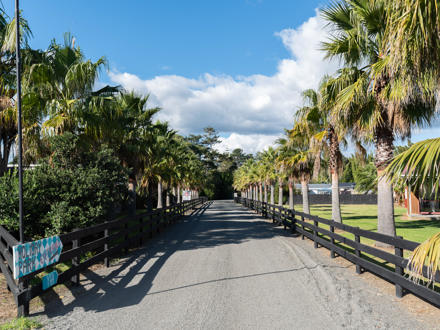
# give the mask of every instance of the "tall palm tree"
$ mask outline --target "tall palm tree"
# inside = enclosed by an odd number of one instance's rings
[[[48,49],[44,54],[41,63],[37,63],[33,64],[27,73],[27,80],[32,82],[33,93],[38,94],[45,99],[45,113],[48,117],[43,123],[43,128],[51,134],[60,134],[66,131],[70,131],[76,133],[81,133],[80,129],[85,125],[84,119],[89,109],[90,101],[99,96],[94,93],[93,88],[99,76],[99,74],[106,64],[105,58],[102,57],[95,62],[85,59],[83,54],[79,48],[75,46],[73,37],[68,32],[65,36],[64,45],[62,46],[53,41]]]
[[[277,156],[277,151],[273,147],[269,147],[268,149],[264,151],[261,158],[262,164],[264,168],[264,172],[265,194],[265,202],[268,203],[268,187],[270,187],[270,204],[275,204],[274,197],[275,193],[274,192],[274,186],[276,178],[276,173],[275,164]]]
[[[340,140],[339,136],[343,136],[342,129],[343,125],[332,117],[332,105],[334,104],[335,90],[333,81],[331,77],[325,77],[321,83],[318,91],[310,89],[303,92],[303,96],[305,105],[296,112],[296,129],[301,130],[302,134],[308,135],[310,138],[311,151],[314,147],[319,150],[315,154],[314,166],[312,180],[316,175],[316,171],[319,170],[316,166],[317,160],[325,146],[329,153],[329,169],[331,174],[332,186],[332,219],[337,222],[342,223],[339,194],[339,175],[342,169],[342,155],[339,148]]]
[[[18,132],[17,127],[17,110],[15,105],[14,96],[16,93],[16,71],[15,52],[16,28],[15,19],[10,19],[0,7],[0,177],[6,172],[11,150],[16,138]],[[23,18],[20,19],[21,27],[20,35],[21,39],[21,45],[25,48],[22,55],[26,57],[29,52],[27,41],[32,34],[27,21]],[[29,118],[29,112],[27,108],[23,107],[23,124],[25,130],[34,124],[34,115]]]
[[[396,76],[400,86],[400,93],[395,95],[393,102],[406,104],[410,101],[418,100],[435,107],[436,95],[440,82],[440,41],[438,37],[440,33],[440,8],[437,0],[384,0],[387,11],[387,26],[385,37],[388,48],[386,59],[387,68],[392,76]]]
[[[286,179],[286,172],[287,170],[285,165],[286,149],[282,148],[278,149],[278,154],[276,159],[275,166],[277,170],[278,188],[278,204],[279,206],[283,206],[283,190],[284,190],[283,186]]]
[[[329,40],[323,44],[323,49],[329,58],[339,58],[349,67],[355,67],[358,72],[358,77],[354,82],[339,93],[337,99],[337,109],[346,122],[359,127],[366,133],[373,133],[375,148],[375,164],[380,178],[378,182],[378,231],[391,236],[395,236],[393,189],[391,183],[381,175],[393,157],[393,145],[396,135],[405,138],[410,135],[412,126],[421,125],[429,121],[434,112],[434,108],[416,102],[406,104],[393,102],[393,97],[402,92],[400,82],[387,67],[386,57],[388,46],[385,36],[386,28],[385,22],[389,14],[383,0],[347,0],[333,3],[322,11],[323,16],[334,31]]]
[[[277,141],[280,146],[278,150],[278,154],[276,160],[276,166],[278,170],[278,175],[282,182],[287,178],[289,194],[289,209],[294,210],[294,183],[293,170],[291,165],[290,160],[295,154],[295,150],[288,145],[287,140],[283,139],[280,139]],[[280,194],[281,196],[280,201],[282,201],[282,184],[280,184]],[[279,204],[281,207],[282,203]]]

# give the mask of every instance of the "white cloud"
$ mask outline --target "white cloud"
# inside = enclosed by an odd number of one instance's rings
[[[131,73],[110,72],[110,77],[113,82],[120,84],[125,88],[143,94],[150,93],[152,104],[161,106],[163,110],[159,115],[160,120],[167,120],[173,128],[177,129],[183,134],[201,132],[204,126],[212,126],[224,134],[231,134],[224,140],[219,148],[228,149],[239,147],[250,153],[264,148],[283,132],[283,128],[287,128],[293,125],[292,117],[297,108],[301,105],[301,92],[308,88],[316,88],[324,74],[335,72],[338,66],[323,59],[323,53],[319,51],[320,42],[326,39],[323,21],[316,14],[296,29],[286,29],[276,33],[290,53],[291,57],[278,62],[277,72],[273,76],[255,75],[234,77],[227,75],[214,75],[207,73],[196,79],[191,79],[174,75],[161,75],[149,80],[143,80]]]
[[[231,151],[237,148],[241,148],[248,153],[255,153],[261,151],[274,143],[282,134],[276,135],[250,134],[244,134],[232,133],[229,137],[225,138],[221,137],[220,139],[221,143],[215,146],[215,150],[216,149],[221,152],[227,151]]]

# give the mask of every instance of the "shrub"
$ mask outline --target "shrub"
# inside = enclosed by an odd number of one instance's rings
[[[127,198],[127,190],[128,174],[110,149],[105,146],[91,152],[82,145],[78,137],[69,133],[51,138],[49,144],[50,156],[43,160],[36,169],[24,171],[24,213],[25,237],[30,238],[36,238],[70,231],[76,228],[81,228],[106,221],[113,217],[115,212],[121,208]],[[18,231],[18,179],[16,175],[0,177],[0,224],[12,231]]]

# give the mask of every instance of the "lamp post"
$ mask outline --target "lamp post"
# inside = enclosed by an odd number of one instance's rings
[[[19,182],[19,228],[20,242],[23,243],[24,241],[23,226],[23,179],[22,156],[22,120],[21,97],[21,67],[20,44],[20,21],[19,4],[19,0],[15,0],[16,41],[16,66],[17,88],[17,115],[18,137],[18,160]]]

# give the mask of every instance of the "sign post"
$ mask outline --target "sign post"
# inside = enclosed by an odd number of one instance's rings
[[[59,260],[63,246],[59,236],[51,236],[53,237],[45,238],[40,240],[17,245],[13,246],[13,264],[14,278],[18,279],[26,275],[34,272],[55,263]]]
[[[56,270],[55,270],[42,278],[42,289],[45,290],[53,286],[57,283],[58,278],[58,274]]]
[[[184,190],[182,196],[182,200],[185,201],[190,201],[191,199],[191,191],[189,190]]]

